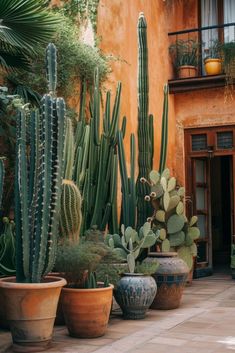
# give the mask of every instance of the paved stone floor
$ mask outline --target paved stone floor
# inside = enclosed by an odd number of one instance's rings
[[[218,274],[213,276],[193,281],[193,285],[186,288],[183,298],[181,308],[169,311],[156,311],[150,310],[145,320],[134,321],[122,319],[118,311],[112,314],[108,329],[106,335],[97,339],[80,339],[70,338],[65,327],[55,327],[53,344],[51,349],[47,353],[59,352],[70,353],[87,353],[91,352],[100,353],[188,353],[227,353],[235,351],[235,281],[228,275]],[[0,352],[11,352],[10,346],[11,342],[10,335],[6,330],[0,332]]]

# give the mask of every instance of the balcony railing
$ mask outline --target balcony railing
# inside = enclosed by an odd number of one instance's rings
[[[191,87],[193,82],[200,87],[203,81],[206,85],[214,81],[215,86],[221,86],[225,84],[225,71],[227,75],[228,66],[231,69],[233,62],[235,62],[235,22],[226,24],[196,28],[168,33],[170,41],[170,46],[169,51],[174,69],[173,72],[173,76],[169,82],[169,83],[178,81],[177,84],[182,86],[184,82],[190,81],[189,86],[190,84],[191,89],[198,89]],[[220,70],[215,72],[208,71],[208,65],[204,64],[208,62],[207,58],[220,59],[212,61],[215,62],[220,63]],[[235,63],[234,65],[234,76],[235,74]]]

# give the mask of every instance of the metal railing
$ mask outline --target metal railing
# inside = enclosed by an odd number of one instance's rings
[[[231,23],[195,28],[167,33],[170,40],[170,53],[173,65],[174,65],[174,78],[176,78],[178,73],[178,68],[180,64],[189,63],[189,65],[195,63],[197,68],[196,76],[200,77],[206,75],[204,67],[204,59],[210,56],[215,57],[217,55],[223,58],[224,52],[234,48],[234,56],[235,54],[235,22]]]

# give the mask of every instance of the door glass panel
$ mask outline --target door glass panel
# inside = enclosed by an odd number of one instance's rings
[[[205,167],[205,162],[202,160],[196,160],[196,182],[199,183],[204,183],[205,181],[205,170],[204,165]]]
[[[200,231],[200,238],[204,238],[206,235],[206,216],[204,215],[197,215],[198,218],[197,225]]]
[[[206,208],[205,205],[205,188],[200,187],[196,187],[196,209],[199,210],[204,210]]]
[[[197,262],[199,263],[203,262],[207,262],[208,261],[207,258],[207,243],[205,242],[201,242],[197,244],[198,251],[197,258]]]

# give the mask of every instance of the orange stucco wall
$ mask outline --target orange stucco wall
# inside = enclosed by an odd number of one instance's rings
[[[106,86],[113,88],[115,82],[119,80],[123,83],[122,106],[121,112],[128,117],[128,124],[127,129],[128,135],[137,128],[137,42],[136,29],[139,12],[144,12],[148,26],[149,72],[150,104],[149,112],[154,113],[155,123],[155,150],[154,167],[158,167],[161,126],[162,103],[163,99],[162,86],[174,75],[168,53],[168,48],[172,40],[167,34],[178,30],[193,28],[198,26],[198,1],[192,0],[100,0],[98,15],[98,34],[101,39],[100,46],[105,53],[111,53],[116,56],[120,56],[122,60],[112,63],[113,71]],[[235,124],[235,100],[225,101],[224,88],[217,88],[169,95],[169,143],[167,164],[181,183],[185,184],[184,141],[184,129],[195,127]],[[128,142],[126,137],[126,147],[128,147]]]
[[[168,25],[168,18],[166,8],[166,4],[161,0],[100,0],[98,12],[98,35],[101,39],[100,45],[103,51],[107,54],[112,54],[121,59],[112,63],[112,67],[113,71],[107,84],[105,85],[113,90],[116,82],[121,81],[123,85],[121,109],[122,115],[126,115],[128,120],[127,127],[127,133],[125,143],[127,154],[128,155],[129,136],[131,132],[136,132],[137,128],[137,25],[139,13],[144,12],[147,21],[148,29],[149,71],[149,112],[154,114],[155,134],[155,151],[154,166],[158,166],[161,129],[161,121],[163,98],[163,86],[167,81],[171,71],[171,67],[168,56],[168,37],[166,28]],[[174,168],[174,160],[173,155],[175,141],[174,136],[175,129],[173,95],[170,98],[170,107],[169,122],[171,133],[171,137],[169,145],[168,154],[170,166]]]

